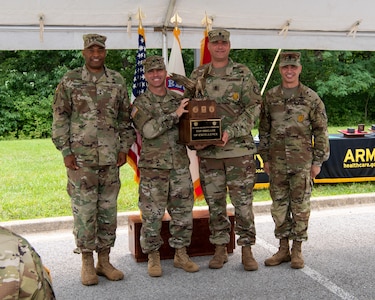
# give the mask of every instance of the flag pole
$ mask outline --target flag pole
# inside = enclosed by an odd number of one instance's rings
[[[278,49],[277,53],[275,57],[269,72],[267,76],[266,80],[263,86],[261,91],[261,95],[263,95],[265,89],[271,76],[273,72],[273,70],[280,54],[281,50],[282,49]]]
[[[134,99],[146,90],[147,86],[147,83],[144,77],[144,68],[142,62],[146,57],[146,42],[145,31],[142,25],[142,20],[144,17],[140,8],[139,7],[136,17],[139,21],[138,28],[138,49],[136,55],[136,63],[133,81],[132,91],[131,98],[131,103],[133,103]],[[138,167],[138,163],[140,155],[142,145],[142,141],[140,133],[136,129],[136,140],[131,146],[128,152],[128,158],[127,162],[135,172],[134,178],[135,182],[139,184],[140,180],[140,172]]]

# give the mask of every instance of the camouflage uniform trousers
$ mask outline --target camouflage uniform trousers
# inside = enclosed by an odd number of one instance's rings
[[[166,170],[162,169],[140,168],[139,202],[138,205],[141,212],[142,222],[140,242],[143,253],[149,253],[159,249],[163,243],[160,233],[162,224],[162,220],[166,208],[171,218],[169,225],[169,229],[171,236],[168,242],[172,248],[180,248],[190,246],[193,224],[192,211],[194,203],[193,187],[188,166],[186,168]]]
[[[119,169],[117,166],[100,166],[96,167],[82,167],[75,171],[68,169],[68,184],[67,189],[71,199],[71,204],[73,213],[74,223],[73,233],[75,237],[77,247],[83,252],[100,251],[114,246],[116,237],[117,221],[117,199],[120,188]]]
[[[307,232],[310,213],[310,200],[313,183],[310,174],[310,169],[302,170],[298,172],[289,173],[285,171],[286,167],[281,168],[280,166],[271,168],[270,185],[270,193],[272,200],[271,212],[275,225],[275,237],[279,239],[288,237],[290,240],[305,241],[308,237]]]
[[[21,299],[50,300],[56,299],[55,297],[49,272],[43,265],[40,257],[26,239],[4,228],[0,227],[0,299],[5,300]]]
[[[247,155],[240,157],[220,159],[204,158],[200,158],[200,179],[206,201],[209,207],[210,215],[209,225],[211,234],[209,239],[212,244],[219,245],[228,244],[230,240],[230,234],[231,226],[230,221],[227,215],[227,201],[226,203],[227,192],[229,192],[230,199],[235,209],[235,232],[239,237],[236,243],[240,246],[254,245],[256,240],[256,234],[253,210],[253,190],[255,179],[256,165],[252,156]]]

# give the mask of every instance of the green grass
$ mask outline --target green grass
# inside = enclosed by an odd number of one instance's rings
[[[47,139],[39,140],[26,140],[0,141],[0,163],[1,167],[0,182],[0,221],[4,221],[22,219],[29,219],[59,216],[66,216],[71,215],[70,199],[66,191],[66,185],[67,181],[66,172],[61,154],[54,146],[51,140]],[[118,200],[119,207],[120,211],[137,210],[138,187],[134,180],[134,171],[127,165],[121,169],[121,178],[122,186]]]
[[[41,139],[39,140],[24,140],[0,141],[0,164],[1,168],[0,177],[0,221],[30,219],[71,215],[70,200],[66,192],[66,173],[61,154],[54,146],[50,139]],[[118,208],[120,212],[138,210],[138,186],[134,180],[134,171],[126,164],[121,170],[121,179],[122,185],[118,199]],[[312,197],[347,194],[374,192],[374,183],[366,182],[365,183],[325,184],[315,185]],[[270,197],[267,189],[254,191],[254,201],[269,201]],[[200,201],[195,204],[199,206],[206,205],[204,201]],[[338,128],[330,129],[330,133],[337,133]]]

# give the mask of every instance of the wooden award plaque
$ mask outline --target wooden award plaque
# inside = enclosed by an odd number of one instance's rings
[[[222,136],[221,119],[217,117],[217,113],[216,102],[213,100],[193,99],[189,101],[187,108],[188,113],[184,113],[179,120],[179,143],[192,146],[197,145],[211,145],[222,144],[221,138]]]

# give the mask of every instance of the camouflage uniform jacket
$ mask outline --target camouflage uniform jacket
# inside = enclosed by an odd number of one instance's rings
[[[34,249],[25,239],[18,235],[13,233],[5,228],[0,227],[0,299],[5,300],[27,299],[44,300],[51,300],[55,298],[49,274],[42,264],[41,259]]]
[[[248,67],[242,64],[235,63],[229,58],[229,63],[226,68],[224,76],[218,76],[214,74],[211,63],[199,67],[192,72],[191,79],[195,80],[202,77],[206,77],[204,95],[207,99],[215,100],[217,104],[217,116],[222,119],[222,130],[228,132],[229,137],[229,141],[224,147],[214,146],[209,146],[202,150],[197,151],[197,155],[201,157],[221,159],[220,158],[238,157],[246,155],[251,155],[256,153],[256,147],[251,132],[258,117],[260,110],[261,98],[257,81]]]
[[[320,98],[314,91],[300,83],[297,96],[285,99],[281,86],[277,86],[269,90],[266,94],[261,111],[259,129],[260,142],[258,150],[264,162],[280,160],[284,162],[290,170],[298,170],[302,168],[308,168],[312,164],[321,165],[329,156],[329,141],[327,129],[327,117],[324,104]]]
[[[177,143],[179,136],[178,126],[179,118],[175,112],[179,106],[181,101],[181,96],[169,90],[165,96],[159,96],[155,95],[147,89],[144,93],[137,97],[133,104],[132,113],[132,117],[136,128],[140,133],[142,137],[142,146],[138,167],[162,169],[179,169],[189,165],[189,160],[187,154],[186,146]]]
[[[61,151],[64,157],[71,154],[75,155],[78,163],[83,166],[114,165],[117,161],[118,152],[127,153],[135,138],[134,130],[131,125],[130,118],[130,104],[124,79],[119,73],[104,67],[104,72],[100,78],[95,78],[85,66],[70,71],[63,77],[56,90],[54,98],[53,109],[52,139],[57,149]]]

